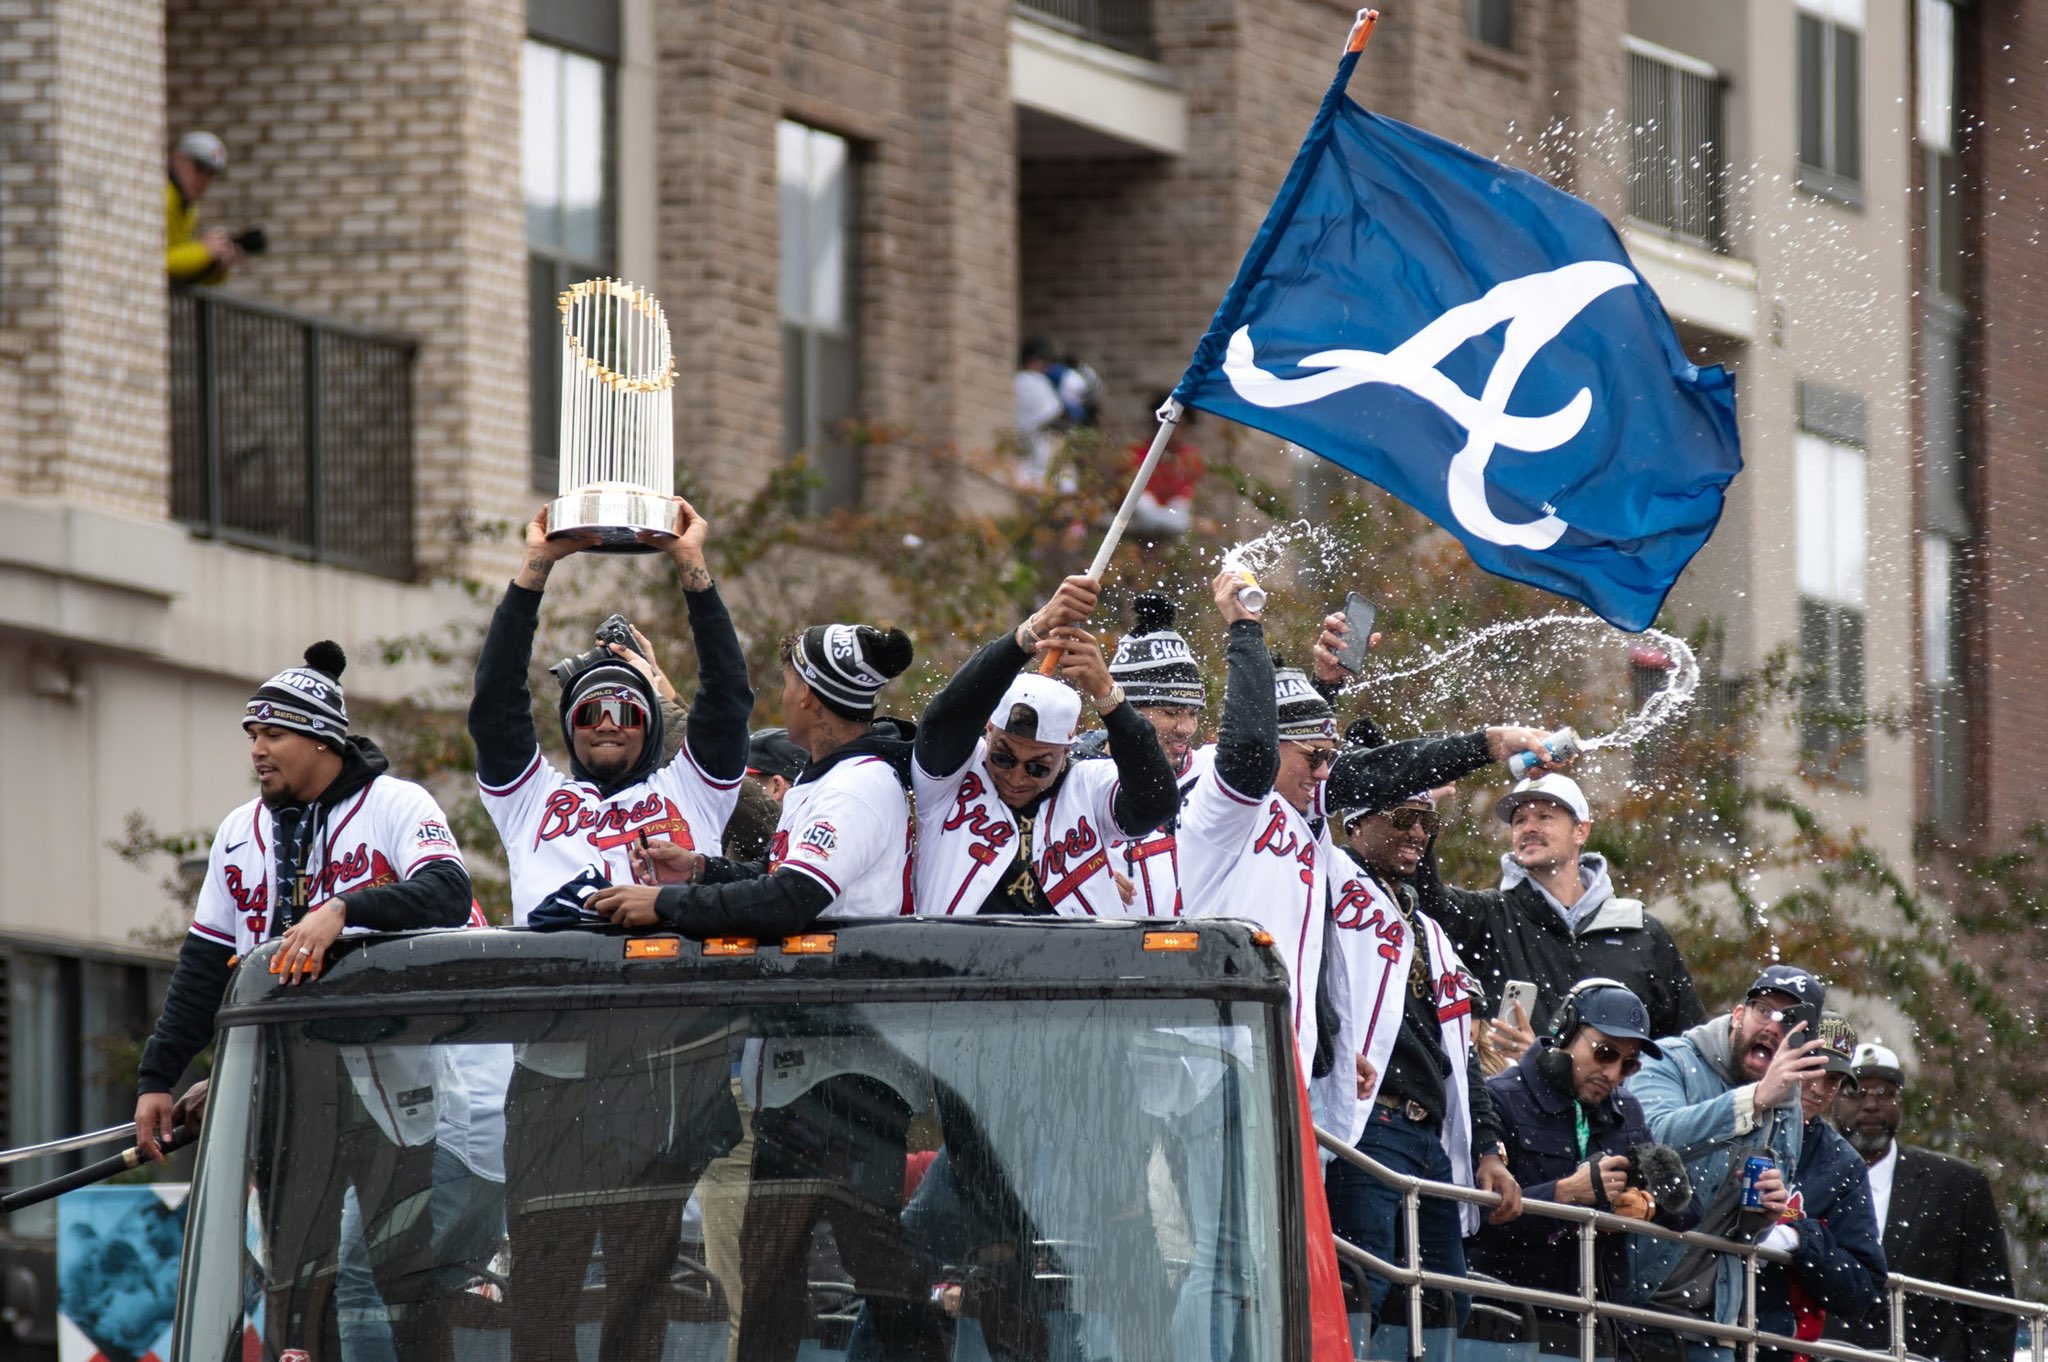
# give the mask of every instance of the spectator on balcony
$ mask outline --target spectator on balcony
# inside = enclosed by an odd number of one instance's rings
[[[1862,1158],[1827,1120],[1850,1069],[1857,1041],[1854,1029],[1840,1013],[1823,1012],[1818,1031],[1827,1064],[1821,1073],[1807,1077],[1800,1090],[1805,1129],[1787,1218],[1769,1230],[1760,1244],[1792,1254],[1790,1265],[1767,1263],[1761,1267],[1758,1286],[1758,1323],[1769,1331],[1808,1340],[1819,1338],[1828,1321],[1882,1320],[1887,1269]],[[1766,1349],[1758,1355],[1769,1362],[1792,1362],[1792,1353]]]
[[[244,248],[219,225],[199,230],[199,202],[227,165],[227,152],[220,138],[208,131],[191,131],[183,135],[170,153],[165,198],[167,234],[167,270],[174,285],[215,285],[224,281],[230,269],[244,258]]]
[[[1200,454],[1185,438],[1196,425],[1197,412],[1190,407],[1182,412],[1176,429],[1153,471],[1131,517],[1131,530],[1147,541],[1172,540],[1188,533],[1193,526],[1192,513],[1197,488],[1205,470]],[[1134,477],[1150,447],[1150,435],[1130,447],[1129,470]],[[1150,412],[1156,412],[1168,399],[1164,392],[1155,395]]]
[[[1051,371],[1056,359],[1052,343],[1044,337],[1027,338],[1020,350],[1019,368],[1015,376],[1015,427],[1020,447],[1019,484],[1030,490],[1041,491],[1045,487],[1048,470],[1068,419],[1066,407]]]

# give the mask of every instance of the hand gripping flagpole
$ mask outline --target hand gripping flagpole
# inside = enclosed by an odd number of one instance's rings
[[[1110,524],[1088,570],[1089,577],[1099,580],[1113,556],[1133,514],[1177,426],[1184,409],[1179,401],[1170,396],[1154,415],[1160,424],[1125,496]],[[1040,666],[1041,675],[1054,675],[1059,665],[1060,650],[1054,649],[1047,652]]]
[[[1119,545],[1131,517],[1177,426],[1184,408],[1180,401],[1170,396],[1154,415],[1160,423],[1149,448],[1088,570],[1088,576],[1099,581]],[[1358,11],[1344,48],[1347,53],[1362,51],[1381,16],[1377,10],[1367,8]],[[1053,675],[1059,666],[1060,649],[1048,650],[1039,668],[1042,675]]]

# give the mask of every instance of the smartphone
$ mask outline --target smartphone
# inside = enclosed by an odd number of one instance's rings
[[[1377,613],[1376,605],[1353,590],[1347,596],[1343,609],[1347,627],[1343,646],[1336,654],[1337,663],[1354,676],[1360,673],[1368,651]]]
[[[1495,1017],[1502,1022],[1514,1022],[1514,1004],[1520,1002],[1524,1016],[1530,1026],[1534,1026],[1538,995],[1537,986],[1531,982],[1511,979],[1504,983],[1501,1001]]]

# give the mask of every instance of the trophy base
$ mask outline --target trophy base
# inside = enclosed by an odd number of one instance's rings
[[[650,553],[659,551],[658,545],[640,540],[643,533],[666,539],[673,537],[674,509],[670,500],[642,489],[616,486],[602,486],[580,489],[557,498],[549,506],[549,538],[570,534],[595,534],[599,540],[584,552],[629,553]]]

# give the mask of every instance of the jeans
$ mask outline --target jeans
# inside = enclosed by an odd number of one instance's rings
[[[1333,1230],[1337,1236],[1382,1259],[1407,1264],[1401,1194],[1342,1159],[1334,1159],[1325,1170],[1325,1185]],[[1399,1110],[1375,1104],[1356,1148],[1395,1172],[1446,1182],[1453,1180],[1449,1157],[1440,1140],[1441,1121],[1415,1122]],[[1424,1268],[1446,1275],[1464,1275],[1466,1268],[1457,1202],[1424,1196],[1419,1203],[1420,1260]],[[1367,1276],[1372,1314],[1380,1315],[1392,1284],[1376,1275]],[[1453,1297],[1460,1325],[1468,1313],[1470,1297],[1462,1294]]]
[[[438,1338],[440,1310],[434,1302],[464,1289],[473,1270],[492,1258],[505,1236],[504,1184],[480,1177],[450,1150],[438,1146],[433,1153],[431,1198],[433,1284],[428,1297],[409,1307],[422,1316],[408,1339],[408,1347],[434,1347]],[[380,1292],[364,1228],[361,1201],[353,1185],[345,1191],[337,1249],[335,1303],[343,1358],[348,1362],[398,1362],[399,1348],[389,1311]]]

